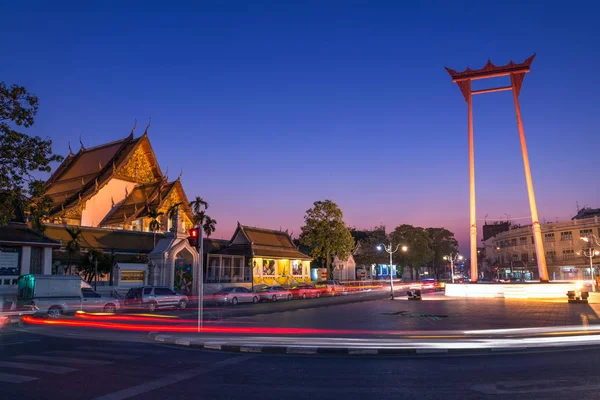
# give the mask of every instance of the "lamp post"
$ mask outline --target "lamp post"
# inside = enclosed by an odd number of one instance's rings
[[[446,260],[450,261],[451,267],[451,275],[452,283],[454,283],[454,264],[456,261],[463,260],[463,256],[458,254],[451,253],[450,255],[446,256],[443,257],[444,260]]]
[[[393,255],[400,247],[403,252],[406,252],[408,249],[408,247],[404,245],[403,246],[397,245],[393,250],[393,245],[390,241],[390,244],[386,246],[387,245],[380,244],[377,246],[377,250],[382,251],[380,250],[385,250],[388,254],[389,252],[390,260],[390,270],[389,268],[390,281],[391,299],[394,300],[394,291],[393,284],[392,269],[391,271],[393,264]]]
[[[592,281],[592,291],[596,293],[597,287],[594,274],[593,261],[594,256],[600,255],[600,251],[593,249],[593,243],[594,241],[600,246],[598,239],[595,235],[591,234],[590,236],[586,237],[582,237],[581,239],[589,244],[588,249],[583,249],[580,254],[585,257],[589,258],[591,279]]]

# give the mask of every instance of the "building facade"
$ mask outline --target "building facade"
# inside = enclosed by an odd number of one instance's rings
[[[584,255],[594,245],[592,240],[586,241],[582,239],[592,236],[600,237],[600,216],[591,214],[592,216],[581,218],[574,217],[571,221],[541,224],[544,248],[550,280],[558,281],[563,280],[591,280],[590,259]],[[537,261],[531,226],[516,226],[512,225],[509,230],[500,233],[484,241],[486,258],[491,267],[491,274],[490,278],[535,280],[539,279],[537,267]],[[596,277],[600,263],[600,256],[595,256],[592,260]],[[600,250],[597,245],[595,250]]]
[[[298,250],[287,232],[246,226],[239,223],[227,247],[215,253],[207,255],[207,263],[205,281],[209,284],[233,284],[250,287],[260,285],[291,285],[310,281],[310,264],[311,258]]]

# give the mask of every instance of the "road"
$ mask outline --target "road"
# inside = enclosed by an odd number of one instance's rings
[[[564,351],[545,353],[467,357],[396,358],[382,356],[376,357],[302,356],[222,353],[176,348],[153,344],[50,337],[10,330],[0,335],[0,392],[5,399],[138,399],[142,400],[163,399],[314,399],[396,399],[400,398],[441,399],[597,399],[600,389],[600,373],[596,367],[600,350]]]

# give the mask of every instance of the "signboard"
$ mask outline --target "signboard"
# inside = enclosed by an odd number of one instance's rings
[[[121,273],[121,282],[131,282],[129,283],[135,282],[144,283],[145,273],[145,271],[141,270],[122,270]]]
[[[192,294],[192,285],[193,281],[192,270],[192,265],[188,263],[185,259],[176,259],[175,262],[174,291],[184,294]]]
[[[6,276],[9,275],[20,275],[19,260],[19,250],[15,248],[0,248],[0,275]]]

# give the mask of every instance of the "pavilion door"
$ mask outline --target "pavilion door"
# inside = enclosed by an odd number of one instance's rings
[[[181,258],[182,259],[176,259],[175,262],[174,291],[182,294],[191,295],[193,294],[193,271],[192,264],[185,259]]]

